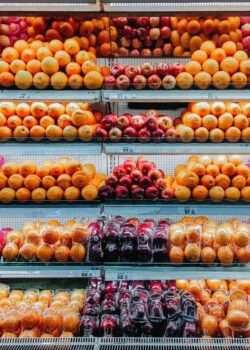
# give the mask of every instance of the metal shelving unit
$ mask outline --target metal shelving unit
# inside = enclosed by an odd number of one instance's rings
[[[83,102],[100,102],[101,94],[100,90],[76,90],[78,91],[70,90],[24,90],[5,90],[1,89],[0,92],[0,101],[17,101],[24,100],[27,102],[39,100],[46,101],[53,101],[57,102],[60,99],[61,102],[78,102],[76,101]],[[0,5],[1,7],[1,2]]]
[[[236,101],[249,101],[249,90],[197,90],[199,89],[181,90],[175,89],[173,90],[102,90],[102,100],[106,102],[147,102],[151,101],[158,102],[193,102],[203,100],[214,101],[219,100],[228,101],[232,101],[232,96],[237,96]]]

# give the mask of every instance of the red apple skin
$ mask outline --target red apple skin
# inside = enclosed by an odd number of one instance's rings
[[[153,199],[158,199],[160,194],[159,190],[154,186],[149,186],[151,187],[146,188],[145,193],[145,198],[155,200]]]
[[[178,141],[179,137],[179,135],[177,131],[174,127],[171,128],[166,131],[166,138],[169,143],[173,143]]]
[[[171,33],[171,29],[167,26],[163,26],[160,31],[160,34],[161,38],[165,40],[166,39],[170,38]]]
[[[105,180],[105,185],[110,185],[108,186],[115,187],[118,183],[118,179],[115,175],[111,174],[112,175],[108,175]]]
[[[116,124],[118,128],[122,130],[129,126],[130,125],[130,121],[128,117],[124,115],[120,116],[119,116],[117,120],[117,124]]]
[[[130,26],[126,25],[125,27],[124,25],[123,32],[124,37],[128,39],[132,38],[133,32],[133,28]]]
[[[151,132],[145,127],[143,128],[140,130],[139,129],[138,135],[139,141],[143,143],[147,143],[150,142],[151,136]]]
[[[151,89],[156,90],[160,88],[161,86],[161,81],[160,77],[156,74],[154,74],[149,77],[148,78],[148,85]]]
[[[128,57],[129,55],[129,50],[127,48],[121,47],[119,47],[117,53],[118,57]]]
[[[140,38],[141,40],[145,39],[148,34],[148,32],[146,28],[141,27],[137,29],[137,34],[139,39]]]
[[[135,89],[137,90],[141,90],[145,89],[145,88],[147,84],[147,79],[142,75],[137,75],[133,80],[133,84]]]
[[[160,17],[151,17],[149,18],[149,22],[151,26],[151,27],[155,27],[159,26],[160,22]]]
[[[173,189],[169,188],[166,188],[162,190],[161,194],[161,198],[167,201],[169,201],[173,199],[174,197],[174,193]]]
[[[153,44],[153,42],[150,37],[151,36],[147,35],[144,40],[144,46],[148,48],[151,48]]]
[[[137,136],[137,132],[136,129],[131,126],[129,126],[123,130],[123,137],[125,142],[134,142]]]
[[[156,74],[157,74],[162,78],[169,74],[170,68],[169,70],[169,65],[167,63],[161,62],[156,66]]]
[[[115,197],[118,199],[127,199],[129,196],[129,191],[127,187],[119,185],[115,190]]]
[[[153,48],[152,55],[154,57],[162,57],[163,55],[163,50],[160,48],[155,48],[154,50]]]
[[[156,130],[158,126],[157,119],[155,116],[149,116],[148,118],[147,116],[146,123],[146,127],[151,131],[152,131]]]
[[[129,79],[133,79],[135,77],[140,74],[140,71],[138,66],[134,65],[128,65],[125,69],[125,74]]]
[[[138,17],[137,20],[137,25],[143,27],[145,27],[149,25],[149,17]]]
[[[127,174],[129,174],[136,169],[136,163],[135,159],[131,158],[129,158],[125,160],[123,164],[123,166]]]
[[[131,195],[132,199],[141,200],[144,198],[144,189],[140,188],[142,187],[137,186],[135,187],[133,187],[131,191]]]
[[[244,38],[245,37],[250,36],[250,23],[247,23],[245,24],[241,27],[242,34]]]
[[[122,132],[119,128],[115,127],[111,129],[110,128],[109,135],[109,139],[113,142],[118,142],[120,141],[122,136]]]
[[[155,73],[155,69],[151,63],[147,62],[146,62],[142,64],[141,69],[141,74],[146,77],[148,77]]]
[[[139,57],[140,55],[140,51],[137,49],[133,49],[132,51],[131,49],[130,56],[133,57]]]
[[[170,75],[166,75],[162,80],[162,85],[164,89],[169,90],[174,89],[176,85],[176,80],[174,76]]]
[[[160,38],[156,41],[155,46],[155,48],[163,48],[164,44],[164,40],[161,38]]]
[[[135,49],[141,49],[142,47],[142,41],[137,38],[133,38],[135,39],[132,39],[132,47]]]
[[[129,189],[131,188],[132,182],[129,176],[127,175],[124,176],[119,179],[119,184],[128,188]]]
[[[185,71],[184,65],[180,62],[176,62],[172,65],[171,69],[171,73],[176,77],[179,74]]]
[[[95,137],[99,139],[99,138],[103,140],[107,139],[108,135],[107,131],[104,129],[100,127],[97,127],[95,131]]]
[[[173,128],[173,119],[171,117],[167,116],[160,116],[157,121],[158,121],[158,125],[161,129],[165,131],[171,128]]]
[[[117,63],[113,65],[111,69],[111,73],[113,76],[117,78],[118,77],[121,75],[123,75],[125,71],[125,66],[119,63]]]
[[[126,17],[115,17],[117,18],[113,18],[113,24],[115,24],[118,28],[122,28],[126,25],[128,24],[128,18]]]
[[[162,178],[157,179],[155,183],[155,185],[158,189],[160,191],[164,190],[167,186],[167,181],[166,179],[161,177]]]
[[[119,179],[123,176],[127,175],[126,174],[126,171],[122,165],[119,165],[115,167],[113,171],[113,175]]]
[[[163,141],[165,137],[164,131],[162,129],[158,128],[152,132],[152,138],[153,142],[158,143],[163,142]]]
[[[140,180],[143,176],[142,172],[140,170],[136,169],[132,171],[130,175],[131,180],[133,184],[138,184]]]
[[[148,48],[144,48],[143,50],[142,48],[141,55],[143,57],[151,57],[152,55],[152,51]]]
[[[171,22],[171,17],[161,17],[160,20],[162,26],[170,26]]]
[[[145,125],[146,121],[146,118],[142,115],[139,114],[137,115],[132,116],[131,121],[131,125],[134,129],[138,131],[138,130],[142,129]]]
[[[126,90],[130,85],[130,80],[126,75],[123,75],[119,76],[116,80],[116,87],[120,90]]]
[[[171,56],[171,55],[173,51],[173,45],[171,43],[168,43],[164,44],[163,48],[163,52],[165,56]]]
[[[113,90],[115,88],[116,82],[116,78],[112,75],[108,75],[110,76],[106,76],[104,79],[104,89],[111,90]]]

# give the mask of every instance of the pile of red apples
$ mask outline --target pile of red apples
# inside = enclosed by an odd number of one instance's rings
[[[183,63],[177,62],[172,64],[168,64],[164,62],[160,62],[155,66],[149,62],[144,62],[141,66],[137,65],[128,65],[126,66],[120,63],[115,63],[111,69],[111,74],[104,78],[104,88],[112,90],[113,89],[125,90],[131,87],[138,90],[142,90],[148,88],[155,90],[162,88],[169,90],[174,89],[176,85],[176,76],[181,73],[185,71]]]

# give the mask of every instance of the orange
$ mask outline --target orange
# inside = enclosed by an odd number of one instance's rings
[[[207,166],[206,169],[206,174],[211,176],[215,178],[215,177],[219,175],[219,169],[217,165],[211,164]]]
[[[96,71],[97,69],[97,67],[95,63],[90,60],[86,61],[82,64],[82,71],[85,76],[88,72],[92,71]]]
[[[201,71],[201,64],[198,62],[194,61],[190,61],[185,64],[185,71],[189,73],[194,76]]]
[[[36,164],[31,161],[25,161],[19,165],[19,174],[23,175],[25,177],[29,175],[35,174],[36,170]]]
[[[241,199],[246,202],[250,202],[250,186],[248,186],[244,187],[241,191]],[[1,191],[0,193],[1,195]]]
[[[61,128],[59,126],[55,125],[49,125],[46,129],[46,137],[50,140],[55,141],[59,141],[62,137],[63,132]]]
[[[64,198],[69,201],[75,201],[79,199],[80,197],[80,190],[77,188],[73,186],[71,186],[67,188],[64,193]]]
[[[222,174],[218,174],[215,179],[215,182],[217,186],[219,186],[224,189],[224,190],[230,186],[231,182],[231,181],[228,175],[225,175],[224,173]]]
[[[8,48],[4,48],[4,50],[2,52],[2,60],[8,63],[10,63],[15,60],[19,58],[19,54],[18,50],[14,49],[16,48],[10,47],[6,47]]]
[[[245,177],[245,178],[249,178],[248,177],[250,173],[249,167],[247,165],[243,164],[239,164],[236,168],[236,171],[237,175],[241,175]]]
[[[196,199],[198,201],[204,201],[208,196],[208,190],[205,186],[201,185],[197,185],[197,186],[193,188],[192,193],[192,197]]]
[[[51,57],[46,57],[42,60],[41,67],[44,73],[49,74],[47,75],[52,75],[54,73],[58,72],[59,68],[59,64],[57,60],[55,58]]]
[[[236,168],[234,164],[230,162],[228,162],[224,164],[221,169],[222,174],[224,174],[230,176],[234,176],[236,172]]]
[[[74,62],[69,62],[71,63],[67,64],[66,69],[66,73],[68,76],[72,76],[74,74],[80,74],[81,72],[81,67],[78,63]]]
[[[14,174],[10,176],[8,180],[8,186],[13,189],[16,190],[22,187],[23,185],[23,183],[24,179],[22,175],[18,174]]]
[[[244,176],[240,175],[237,175],[233,177],[232,182],[232,186],[238,188],[240,190],[246,186],[246,178]]]
[[[201,179],[201,181],[200,179],[202,185],[206,187],[208,189],[209,189],[215,186],[215,180],[213,176],[209,175],[204,175]]]
[[[29,135],[29,129],[26,127],[22,125],[21,126],[17,126],[14,131],[13,134],[14,138],[18,141],[25,141],[26,139]]]
[[[212,52],[216,49],[215,44],[211,41],[208,40],[204,42],[201,45],[200,50],[206,51],[204,52],[209,56],[210,56]]]
[[[233,125],[234,119],[232,115],[233,114],[231,114],[227,112],[222,114],[221,114],[218,119],[218,127],[223,130],[226,130]]]
[[[78,243],[73,245],[70,251],[70,257],[72,261],[79,262],[83,261],[86,255],[86,251],[85,247],[81,244]]]
[[[52,186],[54,187],[50,187],[47,192],[47,196],[48,200],[50,200],[54,202],[57,202],[62,200],[64,196],[64,191],[58,186]]]
[[[30,105],[28,103],[22,102],[23,103],[19,103],[16,107],[16,113],[19,117],[23,118],[29,115],[30,113]]]
[[[247,59],[240,62],[240,71],[248,76],[250,75],[250,59]]]
[[[33,78],[33,85],[38,89],[45,89],[49,86],[50,82],[50,76],[43,72],[39,72],[35,74]]]
[[[230,76],[227,72],[223,71],[218,71],[213,75],[212,80],[214,87],[216,87],[218,89],[226,89],[230,84]]]
[[[222,49],[225,51],[227,56],[233,56],[236,52],[237,48],[235,43],[232,41],[228,41],[226,42],[222,45]]]
[[[14,44],[14,48],[20,53],[24,50],[29,48],[29,44],[27,43],[28,42],[22,39],[17,40]]]
[[[80,50],[80,46],[78,42],[74,39],[67,39],[64,43],[64,50],[71,55],[76,55]]]
[[[220,66],[221,70],[230,74],[233,74],[238,71],[239,66],[239,62],[233,57],[227,57],[221,61]]]
[[[61,103],[54,102],[56,103],[52,103],[48,105],[48,113],[51,117],[56,119],[58,118],[65,113],[65,106]]]
[[[31,109],[30,107],[31,114],[35,117],[39,119],[47,114],[48,109],[46,104],[44,102],[40,102],[40,101],[38,102],[33,102],[31,105]]]
[[[230,102],[226,102],[226,108],[227,112],[231,113],[234,116],[241,113],[241,108],[238,103]]]
[[[245,51],[241,50],[237,50],[234,54],[233,56],[240,64],[243,61],[248,59],[248,56]]]
[[[222,114],[226,112],[226,106],[224,102],[218,101],[216,101],[211,103],[211,113],[216,116],[220,116]]]
[[[217,61],[211,58],[209,59],[207,59],[202,65],[202,70],[206,72],[211,75],[213,75],[217,72],[219,71],[219,65]]]
[[[15,191],[13,189],[9,188],[3,188],[0,192],[0,202],[1,202],[5,204],[11,203],[15,198]]]
[[[29,129],[31,129],[33,126],[38,125],[38,122],[36,118],[32,116],[28,116],[24,118],[23,121],[23,126],[24,126]]]
[[[33,82],[33,78],[31,74],[27,71],[23,70],[20,70],[16,73],[15,78],[15,82],[16,86],[20,89],[27,89],[31,87]]]
[[[191,74],[186,72],[183,72],[179,74],[178,75],[176,78],[176,82],[179,88],[184,89],[190,89],[192,87],[193,83],[193,78]],[[85,77],[84,80],[85,82]]]
[[[26,188],[21,188],[16,191],[16,198],[20,203],[24,203],[30,200],[31,196],[31,195],[30,191]]]
[[[88,52],[84,50],[80,50],[82,51],[79,51],[75,57],[76,64],[77,63],[81,65],[85,62],[91,59],[90,58],[90,57]]]
[[[1,168],[1,171],[5,176],[10,177],[11,175],[18,174],[19,170],[19,166],[16,163],[12,162],[6,162],[8,163],[4,163]]]
[[[96,186],[91,184],[88,185],[81,189],[81,195],[83,199],[90,201],[97,199],[98,195],[98,190]]]
[[[82,88],[84,83],[84,80],[82,76],[78,74],[74,74],[70,76],[68,80],[69,87],[76,90]]]
[[[17,60],[13,60],[10,65],[10,69],[13,74],[15,74],[20,70],[24,70],[26,69],[26,65],[24,61],[20,59],[15,59]]]
[[[36,52],[36,56],[39,61],[42,62],[42,60],[46,57],[53,57],[53,55],[50,49],[46,47],[40,47]]]
[[[223,189],[219,186],[215,186],[209,190],[209,198],[214,202],[219,202],[223,200],[225,195],[225,193]]]
[[[42,244],[37,248],[36,255],[38,260],[43,261],[50,261],[52,258],[54,254],[54,251],[52,247],[48,245],[44,244]]]
[[[225,135],[226,138],[228,142],[238,142],[240,140],[241,134],[240,129],[239,129],[236,127],[233,126],[231,127],[230,128],[226,130]]]
[[[33,75],[34,75],[39,72],[41,71],[41,63],[40,61],[36,59],[34,59],[30,60],[27,64],[27,71],[29,72]]]
[[[67,66],[71,61],[71,57],[70,56],[67,52],[63,50],[60,50],[55,53],[54,57],[58,62],[60,67],[63,68]]]
[[[0,73],[7,72],[9,72],[10,67],[8,63],[4,61],[0,61]]]
[[[0,173],[0,189],[2,189],[7,186],[8,182],[8,177],[6,176],[2,173]],[[16,176],[14,175],[16,174],[12,175],[12,176]]]
[[[227,246],[223,246],[219,247],[217,254],[218,258],[218,259],[221,263],[226,265],[231,264],[233,263],[234,257],[234,253],[230,245],[225,245]]]
[[[51,84],[53,88],[58,90],[63,89],[67,86],[68,80],[67,75],[62,72],[55,72],[51,77]]]
[[[197,20],[192,20],[190,21],[189,21],[187,25],[187,29],[188,33],[192,34],[193,35],[199,33],[200,29],[201,29],[201,25],[199,21]]]
[[[50,49],[53,54],[55,54],[57,51],[62,50],[64,49],[64,45],[63,44],[60,40],[56,39],[54,39],[50,41],[49,46]]]
[[[247,81],[247,77],[244,73],[240,72],[236,72],[231,78],[231,82],[234,88],[239,89],[240,89],[244,88],[247,84],[248,80]]]
[[[36,54],[34,50],[32,49],[26,49],[22,51],[21,56],[20,56],[22,60],[26,63],[27,63],[32,60],[35,59],[36,59]]]
[[[216,128],[217,127],[217,123],[218,123],[217,119],[214,115],[210,114],[207,115],[202,118],[202,123],[203,127],[204,127],[208,130],[210,131],[211,130]]]
[[[42,179],[42,186],[43,188],[48,189],[56,185],[56,179],[53,177],[49,175],[45,176]]]
[[[15,79],[13,74],[9,72],[2,72],[0,75],[0,86],[5,87],[12,87],[14,85]]]
[[[91,71],[86,74],[84,78],[84,84],[87,89],[100,89],[102,85],[103,81],[103,77],[102,76],[99,72],[93,71]],[[188,74],[187,72],[186,74]]]
[[[250,142],[250,127],[248,127],[242,130],[242,138],[243,142]]]
[[[14,115],[10,117],[7,120],[7,126],[11,129],[13,130],[19,126],[22,125],[22,119],[19,117]]]
[[[177,185],[175,191],[175,198],[181,202],[184,202],[190,199],[191,195],[191,192],[189,188],[181,185]]]
[[[43,42],[40,40],[35,40],[29,44],[29,47],[35,51],[36,53],[38,49],[42,47],[43,47]]]
[[[93,33],[94,27],[93,22],[89,20],[85,20],[84,22],[81,22],[79,30],[80,35],[84,37],[88,37],[89,35]]]
[[[194,82],[197,87],[201,89],[207,89],[209,86],[212,80],[212,78],[210,74],[206,72],[200,71],[202,72],[197,73],[194,77]]]
[[[31,190],[31,191],[40,186],[41,178],[34,174],[31,175],[28,175],[24,180],[24,186],[30,190]]]
[[[45,129],[46,129],[51,125],[55,125],[55,120],[49,116],[45,116],[41,118],[39,122],[41,126]]]
[[[243,114],[239,114],[234,117],[234,126],[241,130],[248,127],[249,125],[249,121],[247,117]]]
[[[55,250],[55,257],[56,261],[61,262],[65,262],[69,260],[70,254],[70,249],[68,247],[61,245],[62,246],[58,246]]]
[[[225,58],[226,58],[226,54],[225,50],[224,50],[221,48],[217,48],[211,53],[210,57],[215,60],[219,63]]]

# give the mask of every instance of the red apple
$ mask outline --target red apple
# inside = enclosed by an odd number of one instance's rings
[[[162,190],[161,194],[161,198],[167,201],[169,201],[174,198],[174,192],[172,188],[166,188]]]
[[[160,170],[156,169],[153,169],[149,171],[148,176],[152,182],[153,184],[157,179],[162,178],[162,174]]]
[[[138,38],[140,38],[142,40],[146,38],[148,34],[147,30],[146,29],[146,28],[141,27],[137,29],[137,34]]]
[[[155,163],[145,160],[144,161],[143,159],[138,161],[138,166],[139,170],[141,170],[143,174],[143,175],[147,175],[151,169],[152,170],[156,168],[156,167]]]
[[[147,35],[144,40],[144,43],[145,47],[151,48],[153,44],[153,42],[150,37],[151,36]]]
[[[152,181],[150,180],[148,176],[143,176],[139,181],[139,186],[145,189],[151,186],[152,185]]]
[[[152,55],[152,53],[150,49],[148,48],[144,48],[143,50],[142,48],[141,55],[143,57],[151,57]]]
[[[155,186],[159,189],[157,190],[161,191],[167,187],[167,182],[166,178],[162,178],[162,177],[158,179],[157,179],[155,183]]]
[[[119,165],[115,167],[113,171],[113,175],[119,179],[123,176],[127,175],[126,174],[126,171],[122,165]]]
[[[138,66],[134,65],[128,65],[125,69],[125,74],[129,79],[133,79],[136,76],[140,74],[140,71]]]
[[[164,139],[165,135],[163,130],[159,128],[158,128],[152,132],[152,138],[153,142],[158,143],[162,142]]]
[[[167,63],[161,62],[156,66],[156,74],[157,74],[162,78],[169,74],[169,65]]]
[[[133,80],[133,84],[135,89],[140,90],[145,89],[145,88],[147,84],[147,79],[142,75],[137,75]]]
[[[105,185],[110,185],[108,186],[115,187],[118,183],[118,179],[115,175],[111,174],[112,175],[108,175],[105,179]]]
[[[155,69],[152,65],[151,63],[147,62],[146,62],[142,64],[141,69],[141,74],[145,76],[145,77],[149,77],[151,75],[155,73]]]
[[[160,37],[160,29],[158,28],[151,28],[149,32],[149,37],[150,35],[151,40],[155,41],[159,39]]]
[[[124,37],[128,39],[132,38],[133,30],[134,29],[130,26],[127,25],[123,27],[123,33]]]
[[[120,75],[120,76],[116,78],[116,85],[119,90],[126,90],[130,85],[130,79],[125,75]]]
[[[138,130],[142,129],[145,125],[146,119],[144,115],[139,114],[137,115],[132,116],[131,121],[131,126],[137,130]]]
[[[128,117],[124,115],[120,116],[119,116],[117,120],[117,127],[122,130],[129,126],[130,125],[130,121]]]
[[[162,26],[170,26],[171,24],[171,17],[161,17],[160,20]]]
[[[133,184],[138,184],[140,179],[144,176],[143,175],[141,171],[137,169],[136,169],[132,171],[130,175],[131,180]]]
[[[129,191],[127,187],[119,185],[115,190],[115,197],[118,199],[127,199],[129,196]]]
[[[162,57],[163,55],[163,50],[160,48],[155,48],[154,50],[153,48],[152,55],[154,57]]]
[[[171,56],[171,55],[173,51],[173,45],[171,43],[168,43],[164,44],[163,48],[163,52],[165,56]]]
[[[158,117],[159,114],[158,111],[155,110],[155,109],[151,109],[147,111],[146,114],[147,117]]]
[[[142,41],[137,38],[133,38],[135,39],[132,39],[132,47],[135,49],[141,49],[142,47]]]
[[[134,186],[131,191],[131,196],[133,199],[140,200],[144,198],[144,189],[138,186],[134,185]]]
[[[115,87],[116,83],[116,79],[113,75],[109,75],[105,77],[104,80],[104,89],[113,90]]]
[[[138,49],[133,49],[132,51],[131,49],[130,56],[133,57],[139,57],[140,55],[140,53]]]
[[[119,179],[119,184],[128,188],[129,189],[131,188],[132,182],[129,176],[127,175],[124,176]]]
[[[250,23],[250,16],[241,16],[241,25],[242,25]]]
[[[162,85],[164,89],[169,90],[174,89],[176,85],[176,80],[174,76],[170,75],[166,75],[162,80]]]
[[[111,128],[109,132],[109,139],[113,142],[118,142],[120,141],[122,136],[122,132],[121,129],[117,128],[119,127],[113,127],[115,128]]]
[[[137,25],[143,27],[145,27],[149,25],[149,17],[138,17],[137,20]]]
[[[160,34],[161,38],[165,40],[166,39],[170,38],[171,34],[171,29],[167,26],[163,26],[160,31]]]
[[[150,130],[152,131],[157,129],[158,126],[157,119],[155,116],[149,116],[146,120],[146,127]]]
[[[180,62],[176,62],[172,65],[171,69],[171,73],[175,76],[176,76],[181,73],[185,71],[184,65]]]
[[[160,38],[156,41],[155,46],[155,48],[163,48],[164,44],[164,40],[161,38]]]
[[[95,131],[95,134],[94,134],[96,138],[103,140],[105,140],[108,136],[108,132],[104,129],[100,127],[97,127]]]
[[[168,142],[173,143],[178,141],[179,139],[179,135],[177,131],[174,127],[170,128],[166,131],[166,138]]]
[[[250,36],[250,23],[247,23],[245,24],[241,27],[242,34],[244,38],[245,37]]]
[[[134,142],[137,136],[137,132],[136,129],[131,126],[129,126],[123,130],[123,137],[125,142]]]
[[[125,160],[123,164],[123,166],[127,174],[129,174],[136,169],[136,163],[135,159],[131,158],[129,158]]]
[[[158,123],[158,125],[161,129],[166,131],[167,130],[173,127],[173,118],[169,116],[163,115],[165,116],[160,116],[157,121]]]
[[[117,53],[118,57],[127,57],[129,56],[129,52],[127,48],[121,47],[119,47]]]
[[[156,90],[160,88],[161,86],[161,81],[160,77],[156,74],[154,74],[150,76],[147,81],[150,88]]]
[[[150,131],[146,128],[142,128],[140,131],[139,129],[138,136],[140,142],[145,143],[150,142],[151,136],[151,135]]]
[[[149,22],[151,26],[151,27],[155,27],[159,26],[160,22],[160,18],[158,17],[151,17],[149,18]]]
[[[126,17],[116,17],[114,18],[113,19],[113,24],[114,24],[119,28],[123,28],[126,24],[127,26],[128,20],[128,18]]]
[[[108,131],[116,125],[118,117],[116,114],[110,114],[105,116],[104,116],[101,121],[100,126],[102,128]]]
[[[125,66],[123,64],[117,63],[113,65],[111,69],[111,74],[115,77],[119,77],[119,76],[124,74],[125,70]]]
[[[146,188],[145,193],[145,198],[154,200],[159,198],[160,194],[159,190],[154,186],[149,186],[151,187]]]

